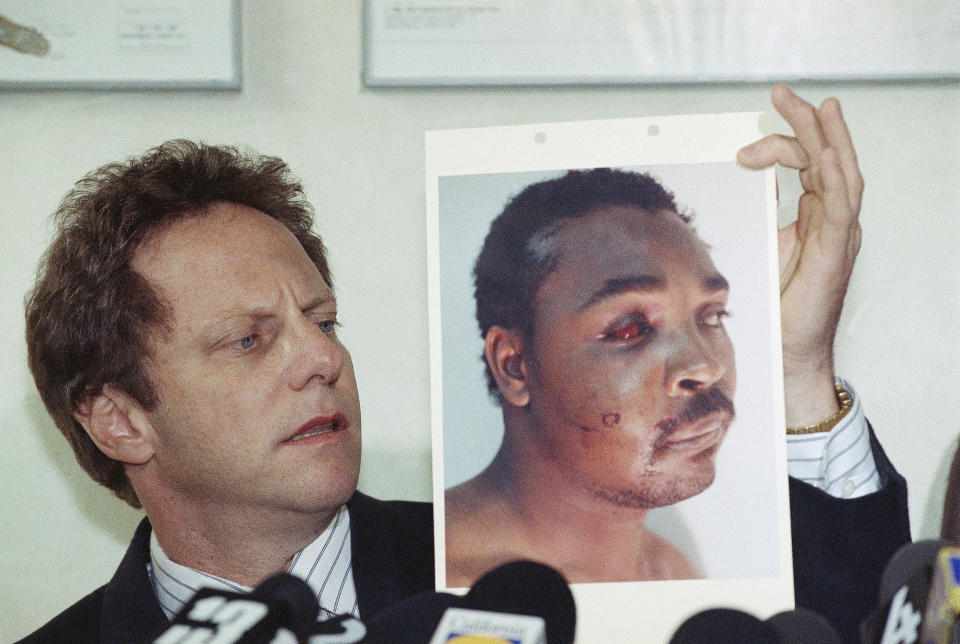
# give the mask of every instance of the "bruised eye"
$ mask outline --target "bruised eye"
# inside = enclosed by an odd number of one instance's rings
[[[642,317],[638,318],[632,318],[616,322],[607,329],[601,336],[604,341],[627,341],[639,338],[645,338],[651,334],[654,330],[647,322],[645,318]]]
[[[731,315],[728,311],[724,310],[713,312],[701,319],[701,324],[714,328],[723,328],[723,320]]]

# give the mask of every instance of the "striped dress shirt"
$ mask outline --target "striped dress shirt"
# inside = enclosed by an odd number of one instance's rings
[[[357,597],[352,572],[349,512],[343,505],[330,524],[319,537],[294,556],[287,572],[306,581],[316,594],[321,607],[317,620],[323,620],[339,614],[351,614],[358,617]],[[154,532],[150,539],[150,562],[148,568],[154,592],[166,616],[171,620],[201,587],[236,592],[249,592],[251,588],[171,561],[163,551]]]

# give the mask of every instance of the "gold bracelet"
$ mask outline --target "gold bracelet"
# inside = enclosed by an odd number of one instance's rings
[[[840,408],[838,411],[825,420],[815,424],[806,426],[786,429],[787,435],[793,435],[826,432],[830,430],[838,424],[849,412],[852,408],[853,402],[849,394],[841,384],[835,384],[837,398]]]

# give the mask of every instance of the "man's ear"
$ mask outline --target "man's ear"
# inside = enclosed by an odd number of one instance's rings
[[[522,407],[529,403],[528,378],[528,369],[524,354],[524,343],[520,333],[500,326],[491,326],[485,336],[485,347],[484,356],[487,364],[492,373],[502,398],[513,406]]]
[[[154,453],[154,447],[152,442],[153,432],[141,406],[127,393],[107,384],[100,393],[89,397],[79,403],[74,413],[74,417],[81,425],[99,449],[110,458],[126,464],[139,465],[148,462]]]

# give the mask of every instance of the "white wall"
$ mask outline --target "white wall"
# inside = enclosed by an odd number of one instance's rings
[[[361,488],[380,497],[430,499],[423,147],[424,130],[499,124],[697,112],[758,110],[768,106],[767,86],[367,89],[361,84],[361,13],[358,2],[243,3],[244,89],[240,92],[0,92],[0,356],[0,468],[3,484],[0,505],[0,640],[9,641],[25,634],[111,576],[139,516],[86,478],[43,410],[25,365],[21,302],[50,233],[48,215],[76,179],[99,164],[125,157],[174,136],[243,144],[283,157],[303,180],[319,214],[319,230],[329,245],[345,324],[343,335],[354,356],[363,403],[365,443]],[[840,97],[853,130],[867,184],[863,211],[864,243],[839,334],[839,370],[856,384],[880,438],[910,485],[914,536],[932,537],[938,529],[945,475],[960,426],[960,372],[960,264],[954,252],[960,245],[960,134],[957,84],[800,85],[800,92],[816,102],[833,93]]]

